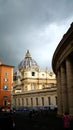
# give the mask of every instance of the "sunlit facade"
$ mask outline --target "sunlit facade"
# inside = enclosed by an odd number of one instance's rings
[[[56,78],[54,73],[49,71],[47,68],[45,70],[41,70],[40,67],[39,67],[34,59],[33,60],[29,51],[27,51],[25,57],[20,63],[18,66],[17,70],[14,74],[13,91],[13,99],[12,106],[24,106],[33,107],[44,106],[53,105],[57,105],[57,91],[56,82]]]
[[[13,69],[14,67],[9,65],[3,64],[0,60],[0,107],[9,107],[10,109],[11,105],[11,97],[12,93],[11,95],[12,92],[12,88],[13,78]]]

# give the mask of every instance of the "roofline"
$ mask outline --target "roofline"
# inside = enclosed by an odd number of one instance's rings
[[[52,67],[55,74],[56,72],[56,68],[55,70],[56,65],[56,61],[57,61],[60,55],[62,49],[63,52],[63,48],[69,44],[69,43],[65,41],[68,40],[68,39],[73,32],[73,22],[72,22],[69,28],[65,34],[64,33],[63,37],[56,48],[52,58]]]
[[[0,65],[0,66],[4,66],[13,67],[14,69],[15,66],[3,64]]]

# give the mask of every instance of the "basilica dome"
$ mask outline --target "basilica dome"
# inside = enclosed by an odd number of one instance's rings
[[[25,69],[31,67],[36,68],[34,69],[39,69],[39,67],[34,59],[32,59],[31,55],[28,49],[25,56],[25,58],[19,63],[18,67],[19,71],[21,69]]]

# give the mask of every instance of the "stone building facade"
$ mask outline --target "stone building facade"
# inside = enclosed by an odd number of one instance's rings
[[[14,74],[13,91],[13,101],[12,106],[18,107],[20,106],[35,107],[44,106],[53,105],[57,105],[57,93],[56,80],[55,75],[52,71],[51,73],[47,68],[45,70],[41,70],[40,67],[39,67],[34,59],[33,60],[29,51],[27,51],[25,57],[20,63],[18,66],[17,70]]]
[[[57,86],[58,102],[58,114],[61,115],[66,111],[68,111],[72,117],[73,115],[73,22],[70,27],[66,33],[63,37],[56,49],[53,56],[52,63],[53,70],[56,75],[57,79]]]

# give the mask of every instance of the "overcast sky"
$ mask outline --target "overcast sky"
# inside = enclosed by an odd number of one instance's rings
[[[69,28],[73,20],[73,0],[0,0],[0,60],[5,64],[12,65],[16,67],[17,67],[21,60],[23,60],[25,56],[26,51],[29,50],[33,59],[35,60],[40,67],[41,69],[45,69],[46,67],[47,66],[49,70],[52,70],[52,57],[55,50],[60,41]]]

